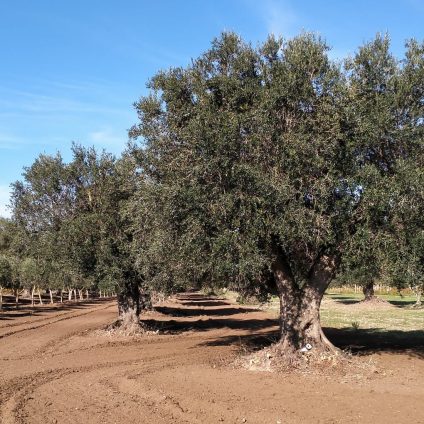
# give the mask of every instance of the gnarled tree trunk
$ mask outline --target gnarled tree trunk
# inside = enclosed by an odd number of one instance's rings
[[[139,315],[141,311],[140,304],[140,297],[138,284],[129,282],[127,282],[120,289],[117,296],[118,304],[118,309],[119,319],[121,322],[122,326],[127,326],[139,323]]]
[[[338,258],[330,255],[321,255],[312,267],[308,279],[301,288],[297,284],[288,262],[282,252],[278,251],[276,260],[273,266],[273,272],[280,300],[280,339],[278,346],[282,353],[294,353],[304,349],[318,351],[337,351],[336,347],[327,339],[322,330],[320,320],[320,309],[321,301],[325,291],[334,275],[337,266]]]
[[[369,282],[363,286],[364,301],[370,301],[374,299],[375,299],[374,287],[374,283],[375,282],[371,281]]]
[[[412,286],[411,285],[411,289],[414,293],[416,297],[416,302],[413,306],[416,308],[418,308],[422,306],[422,297],[424,290],[424,283],[423,283]]]

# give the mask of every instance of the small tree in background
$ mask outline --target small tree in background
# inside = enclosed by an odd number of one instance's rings
[[[9,260],[6,256],[2,255],[0,255],[0,310],[2,309],[3,301],[3,290],[10,287],[12,278],[12,268]]]

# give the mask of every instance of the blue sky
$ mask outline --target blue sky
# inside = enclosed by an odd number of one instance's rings
[[[390,32],[393,53],[401,58],[405,39],[413,37],[424,40],[424,0],[324,0],[320,1],[270,0],[185,0],[178,1],[164,0],[101,0],[0,0],[0,215],[9,216],[5,206],[8,202],[10,183],[21,178],[22,167],[30,165],[39,153],[54,153],[59,150],[67,160],[72,141],[103,148],[117,154],[125,147],[127,140],[127,129],[136,122],[136,115],[131,104],[146,92],[145,83],[160,69],[185,65],[209,47],[211,40],[225,30],[233,30],[254,44],[265,39],[269,32],[287,37],[293,36],[304,30],[319,32],[332,47],[332,56],[338,58],[353,53],[360,44],[371,39],[378,32]]]

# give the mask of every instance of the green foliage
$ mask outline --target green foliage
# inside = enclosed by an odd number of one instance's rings
[[[281,248],[298,286],[306,284],[318,260],[325,255],[345,256],[363,278],[367,275],[378,276],[382,268],[386,239],[391,230],[396,200],[392,187],[398,177],[400,161],[414,161],[422,152],[422,82],[419,78],[423,71],[422,47],[414,42],[409,42],[405,61],[401,63],[390,54],[388,37],[379,37],[362,47],[343,70],[327,57],[328,47],[320,38],[306,33],[287,41],[271,38],[255,50],[234,34],[226,33],[212,42],[212,48],[187,67],[158,73],[150,82],[151,93],[137,102],[136,107],[140,120],[130,131],[132,138],[142,140],[141,148],[133,150],[143,176],[143,183],[133,202],[133,210],[144,210],[136,220],[136,227],[144,229],[138,237],[138,263],[147,279],[157,286],[212,285],[231,286],[240,291],[271,290],[275,245]]]
[[[10,285],[12,278],[12,268],[10,262],[7,257],[3,256],[0,256],[0,287],[7,287]]]
[[[28,285],[30,281],[44,288],[77,287],[97,287],[107,291],[121,291],[136,296],[139,288],[170,293],[189,287],[233,287],[244,297],[255,296],[264,299],[277,290],[289,296],[322,295],[341,262],[341,277],[364,283],[376,278],[392,279],[400,286],[420,283],[423,268],[423,235],[424,45],[412,40],[407,43],[405,57],[401,62],[390,53],[389,37],[380,35],[358,49],[354,56],[341,65],[329,60],[327,44],[317,35],[305,33],[287,41],[270,37],[255,49],[233,33],[225,33],[212,42],[212,47],[187,67],[158,72],[148,83],[150,93],[135,104],[139,120],[129,132],[133,142],[119,160],[104,152],[74,146],[72,162],[65,164],[60,155],[41,155],[24,171],[23,181],[15,183],[12,199],[13,222],[0,221],[0,251],[12,264],[12,280]]]
[[[26,284],[33,284],[47,289],[68,287],[91,288],[99,285],[103,289],[114,290],[124,285],[129,278],[135,281],[139,278],[134,271],[128,247],[129,243],[125,218],[121,218],[123,203],[130,195],[132,190],[132,169],[129,161],[124,158],[118,161],[112,156],[106,153],[99,154],[95,150],[73,146],[73,160],[68,164],[64,164],[59,154],[54,157],[42,155],[24,173],[24,181],[15,183],[12,197],[14,217],[18,230],[27,241],[25,249],[19,253],[25,258],[21,265],[21,279]]]

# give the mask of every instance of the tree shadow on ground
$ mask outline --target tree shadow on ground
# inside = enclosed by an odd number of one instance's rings
[[[43,305],[35,305],[33,308],[30,301],[20,302],[17,309],[15,303],[11,302],[3,305],[3,308],[0,312],[0,321],[5,320],[11,320],[24,317],[37,317],[43,314],[57,313],[62,311],[83,310],[108,301],[112,300],[112,298],[101,298],[93,299],[74,301],[64,301],[67,303],[56,303],[52,305],[50,304],[50,300]]]
[[[227,329],[234,330],[234,334],[217,337],[211,336],[211,339],[200,344],[212,346],[234,345],[253,350],[260,349],[278,341],[278,320],[268,318],[260,319],[241,315],[247,312],[258,312],[258,309],[239,307],[219,307],[215,309],[210,308],[216,306],[228,306],[232,304],[216,298],[203,296],[199,294],[189,294],[178,297],[178,301],[184,299],[185,303],[191,306],[192,302],[205,308],[185,308],[183,304],[179,307],[159,306],[154,309],[160,313],[174,317],[182,317],[182,319],[159,320],[151,319],[142,319],[142,323],[149,327],[158,329],[166,334],[179,334],[189,331],[205,331],[221,329]],[[424,359],[424,330],[406,331],[381,329],[377,328],[365,329],[350,328],[324,328],[324,332],[335,346],[359,355],[366,355],[383,352],[402,353]],[[203,316],[203,319],[185,319],[183,318]]]
[[[416,358],[424,359],[424,331],[417,330],[413,331],[382,330],[377,328],[352,330],[351,329],[324,328],[324,332],[328,338],[334,345],[343,350],[362,356],[381,353],[402,353]],[[278,341],[278,331],[273,330],[271,331],[245,335],[233,335],[221,337],[201,344],[211,346],[236,345],[243,346],[248,350],[258,350],[268,346]]]
[[[415,304],[416,302],[417,301],[413,301],[395,300],[388,300],[389,303],[393,305],[401,308],[404,307],[409,307]]]
[[[190,321],[180,320],[173,320],[163,321],[152,319],[142,319],[141,323],[145,325],[149,328],[155,328],[169,334],[177,334],[189,331],[205,331],[228,328],[228,329],[257,331],[277,326],[278,322],[272,319],[249,319],[215,318],[207,318],[209,319],[188,320]]]
[[[358,304],[362,302],[364,300],[361,298],[359,299],[355,297],[337,296],[329,296],[329,298],[334,300],[338,303],[340,303],[346,305]],[[400,308],[412,306],[416,302],[412,300],[411,301],[401,300],[387,300],[383,298],[379,298],[381,299],[386,301],[387,303]],[[378,299],[379,297],[380,296],[376,295]]]
[[[353,298],[355,297],[336,296],[329,296],[329,298],[339,303],[346,305],[356,304],[360,302],[363,299]]]
[[[407,331],[395,330],[389,330],[378,328],[362,329],[342,328],[344,329],[332,328],[326,328],[324,330],[328,338],[337,346],[343,349],[346,349],[356,354],[365,355],[383,352],[394,353],[406,353],[412,356],[416,356],[424,359],[424,330],[411,330]]]
[[[177,317],[204,316],[225,316],[234,315],[253,312],[258,312],[258,309],[248,308],[238,308],[234,307],[214,309],[188,308],[184,308],[164,306],[158,306],[154,308],[158,312],[162,314]],[[219,306],[215,304],[209,306]]]
[[[199,302],[210,301],[214,302],[221,301],[226,301],[226,299],[217,297],[213,297],[194,293],[192,294],[180,294],[176,296],[176,299],[180,301],[186,301]]]
[[[232,304],[228,302],[220,301],[209,301],[197,300],[195,301],[184,301],[180,302],[183,306],[187,307],[188,306],[208,307],[223,306],[232,306]]]

